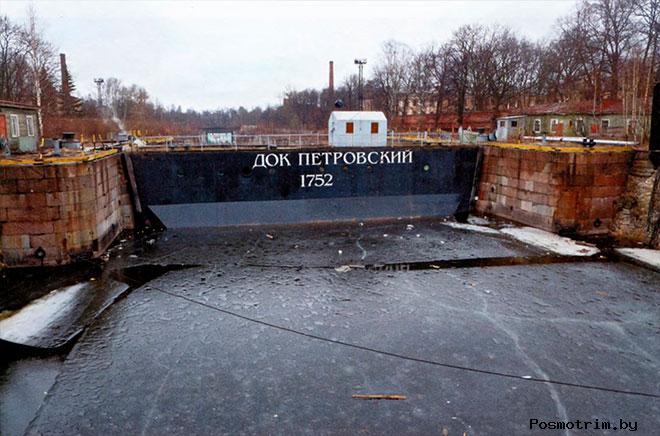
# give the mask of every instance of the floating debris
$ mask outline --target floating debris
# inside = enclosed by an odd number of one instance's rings
[[[356,399],[371,400],[407,400],[407,396],[403,395],[379,394],[352,394],[352,398]]]

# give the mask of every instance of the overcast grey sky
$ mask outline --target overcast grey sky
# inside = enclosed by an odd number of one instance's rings
[[[396,39],[415,48],[447,40],[457,27],[470,23],[507,25],[532,39],[541,39],[553,34],[557,18],[572,12],[575,4],[574,0],[544,1],[494,1],[376,2],[321,1],[313,2],[182,2],[32,1],[48,38],[60,52],[66,53],[69,69],[73,74],[79,93],[85,95],[94,91],[93,77],[117,77],[124,83],[141,85],[163,104],[199,109],[278,104],[285,89],[323,88],[327,86],[329,60],[335,60],[335,84],[356,71],[352,60],[357,57],[368,58],[367,75],[378,58],[382,41]],[[0,12],[19,24],[24,22],[28,2],[0,0]]]

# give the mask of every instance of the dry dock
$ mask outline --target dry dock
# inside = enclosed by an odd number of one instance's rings
[[[168,230],[154,241],[140,240],[115,246],[106,265],[107,275],[131,284],[132,292],[105,311],[71,349],[53,361],[24,357],[5,364],[0,383],[0,424],[10,434],[88,434],[405,434],[506,435],[546,434],[529,430],[530,419],[637,423],[637,434],[654,435],[660,424],[660,351],[657,338],[660,327],[659,273],[602,257],[578,259],[557,256],[551,263],[533,263],[547,252],[500,235],[453,228],[436,221],[426,221],[232,229]],[[405,395],[402,401],[355,399],[354,395]]]

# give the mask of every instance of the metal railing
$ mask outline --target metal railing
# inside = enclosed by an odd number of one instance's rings
[[[326,133],[317,132],[315,133],[304,133],[252,135],[234,135],[234,145],[238,147],[246,147],[265,146],[269,148],[279,147],[286,148],[298,148],[314,146],[328,146],[328,138]]]
[[[140,138],[138,149],[157,149],[197,148],[201,149],[212,148],[230,149],[257,148],[272,149],[276,148],[289,149],[297,149],[315,147],[329,147],[327,132],[303,132],[302,133],[278,134],[238,134],[233,136],[232,144],[207,144],[204,135],[149,136]],[[476,144],[484,139],[476,132],[466,130],[460,133],[444,131],[400,132],[389,132],[387,138],[387,146],[403,146],[418,145],[422,146],[435,145],[441,145]],[[369,144],[356,144],[356,146],[369,146]]]
[[[486,136],[469,130],[465,130],[461,132],[452,132],[439,130],[437,131],[399,132],[391,132],[388,136],[388,145],[392,146],[417,144],[422,146],[425,145],[448,145],[475,144],[486,141]]]
[[[153,136],[140,138],[141,142],[138,149],[161,148],[165,147],[170,148],[188,147],[211,148],[295,148],[323,147],[328,145],[327,133],[317,132],[315,133],[268,134],[252,134],[248,135],[244,134],[234,135],[233,140],[231,144],[210,144],[206,142],[204,135],[172,136]]]

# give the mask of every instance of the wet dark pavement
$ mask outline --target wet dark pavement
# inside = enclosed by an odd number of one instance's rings
[[[114,248],[107,270],[143,264],[188,265],[192,268],[170,271],[142,285],[139,269],[125,269],[124,279],[136,289],[102,314],[72,349],[28,430],[28,434],[438,434],[447,429],[449,435],[544,434],[528,430],[530,420],[637,421],[637,434],[657,434],[660,427],[660,399],[646,396],[526,380],[530,378],[657,395],[660,391],[660,306],[658,273],[625,263],[597,261],[487,267],[478,266],[405,270],[406,263],[448,260],[540,256],[542,251],[499,237],[449,228],[438,222],[400,222],[393,223],[217,230],[182,230]],[[406,401],[358,400],[352,394],[406,394]],[[360,269],[360,265],[399,264],[399,271]],[[491,374],[446,367],[441,364],[484,370]],[[607,432],[575,431],[570,434],[612,434]],[[14,405],[2,404],[3,415]]]

